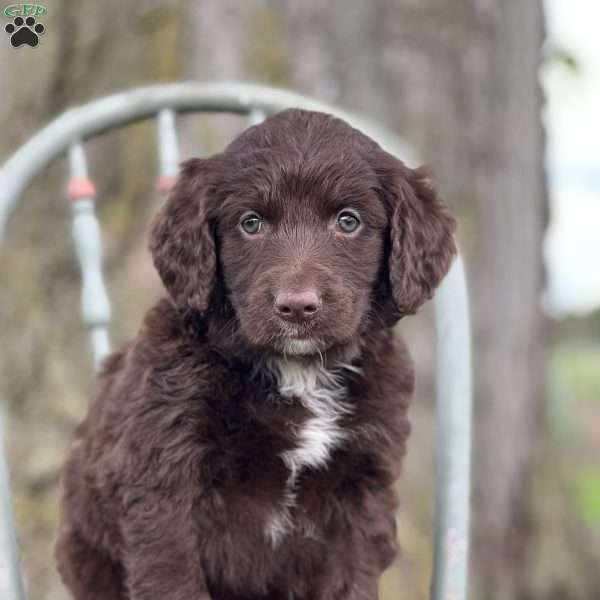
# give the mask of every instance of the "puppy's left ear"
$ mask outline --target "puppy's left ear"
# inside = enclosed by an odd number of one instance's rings
[[[456,223],[433,183],[431,173],[425,168],[411,169],[390,154],[382,152],[383,156],[377,167],[390,220],[389,225],[388,264],[388,292],[393,302],[394,321],[405,315],[414,314],[423,303],[432,297],[435,289],[449,270],[457,251],[453,235]]]

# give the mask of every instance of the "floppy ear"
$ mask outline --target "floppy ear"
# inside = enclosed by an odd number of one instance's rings
[[[390,154],[384,153],[385,157],[378,166],[383,192],[390,217],[387,272],[388,278],[386,289],[392,301],[391,308],[388,298],[388,314],[383,317],[388,323],[409,314],[414,314],[423,303],[432,297],[435,289],[449,270],[457,251],[453,236],[455,222],[433,183],[430,172],[426,168],[410,169]]]
[[[209,203],[211,188],[211,164],[214,159],[192,159],[183,163],[178,180],[165,203],[153,221],[150,236],[150,248],[155,266],[167,291],[179,309],[187,313],[191,311],[202,318],[209,307],[216,280],[216,258],[215,243],[209,221]]]

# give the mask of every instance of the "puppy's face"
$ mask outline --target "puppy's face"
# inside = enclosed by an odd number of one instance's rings
[[[237,329],[249,345],[283,354],[317,354],[349,343],[368,327],[390,326],[405,314],[413,313],[432,292],[448,269],[455,251],[452,233],[454,223],[423,170],[411,170],[381,149],[376,143],[342,121],[321,113],[288,109],[247,130],[221,154],[209,159],[187,161],[172,195],[155,220],[151,236],[151,248],[157,268],[169,293],[182,309],[209,320],[211,310],[225,301],[232,306]]]
[[[313,354],[349,342],[368,319],[375,287],[381,266],[388,224],[385,208],[377,196],[377,179],[371,168],[357,156],[347,156],[345,163],[339,155],[317,150],[307,156],[294,152],[283,153],[269,149],[264,149],[245,156],[244,165],[229,184],[229,194],[216,210],[217,234],[222,275],[229,298],[237,316],[242,334],[251,344],[287,354]]]

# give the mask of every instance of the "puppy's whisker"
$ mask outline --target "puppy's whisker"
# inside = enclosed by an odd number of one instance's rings
[[[324,369],[325,363],[324,358],[322,353],[318,346],[316,346],[316,350],[319,356],[320,360],[321,367],[323,367]]]

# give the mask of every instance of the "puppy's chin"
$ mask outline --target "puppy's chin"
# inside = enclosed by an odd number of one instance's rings
[[[342,315],[341,322],[343,326],[336,329],[330,322],[315,322],[303,324],[286,323],[274,318],[261,318],[255,311],[238,310],[236,322],[238,334],[248,348],[263,353],[276,355],[281,357],[316,358],[323,360],[334,358],[340,360],[356,357],[360,339],[360,318],[356,315]]]
[[[320,340],[308,338],[304,339],[282,339],[276,344],[267,349],[272,354],[290,360],[312,361],[317,360],[324,364],[340,362],[349,364],[360,355],[360,345],[358,336],[342,342],[327,344]]]
[[[287,340],[283,340],[280,344],[283,355],[304,356],[319,354],[321,351],[319,344],[311,339],[291,339]]]
[[[319,339],[308,337],[299,338],[295,337],[280,336],[267,342],[267,340],[253,339],[249,336],[244,336],[249,346],[263,351],[269,354],[284,357],[291,357],[306,358],[323,356],[332,347]]]

